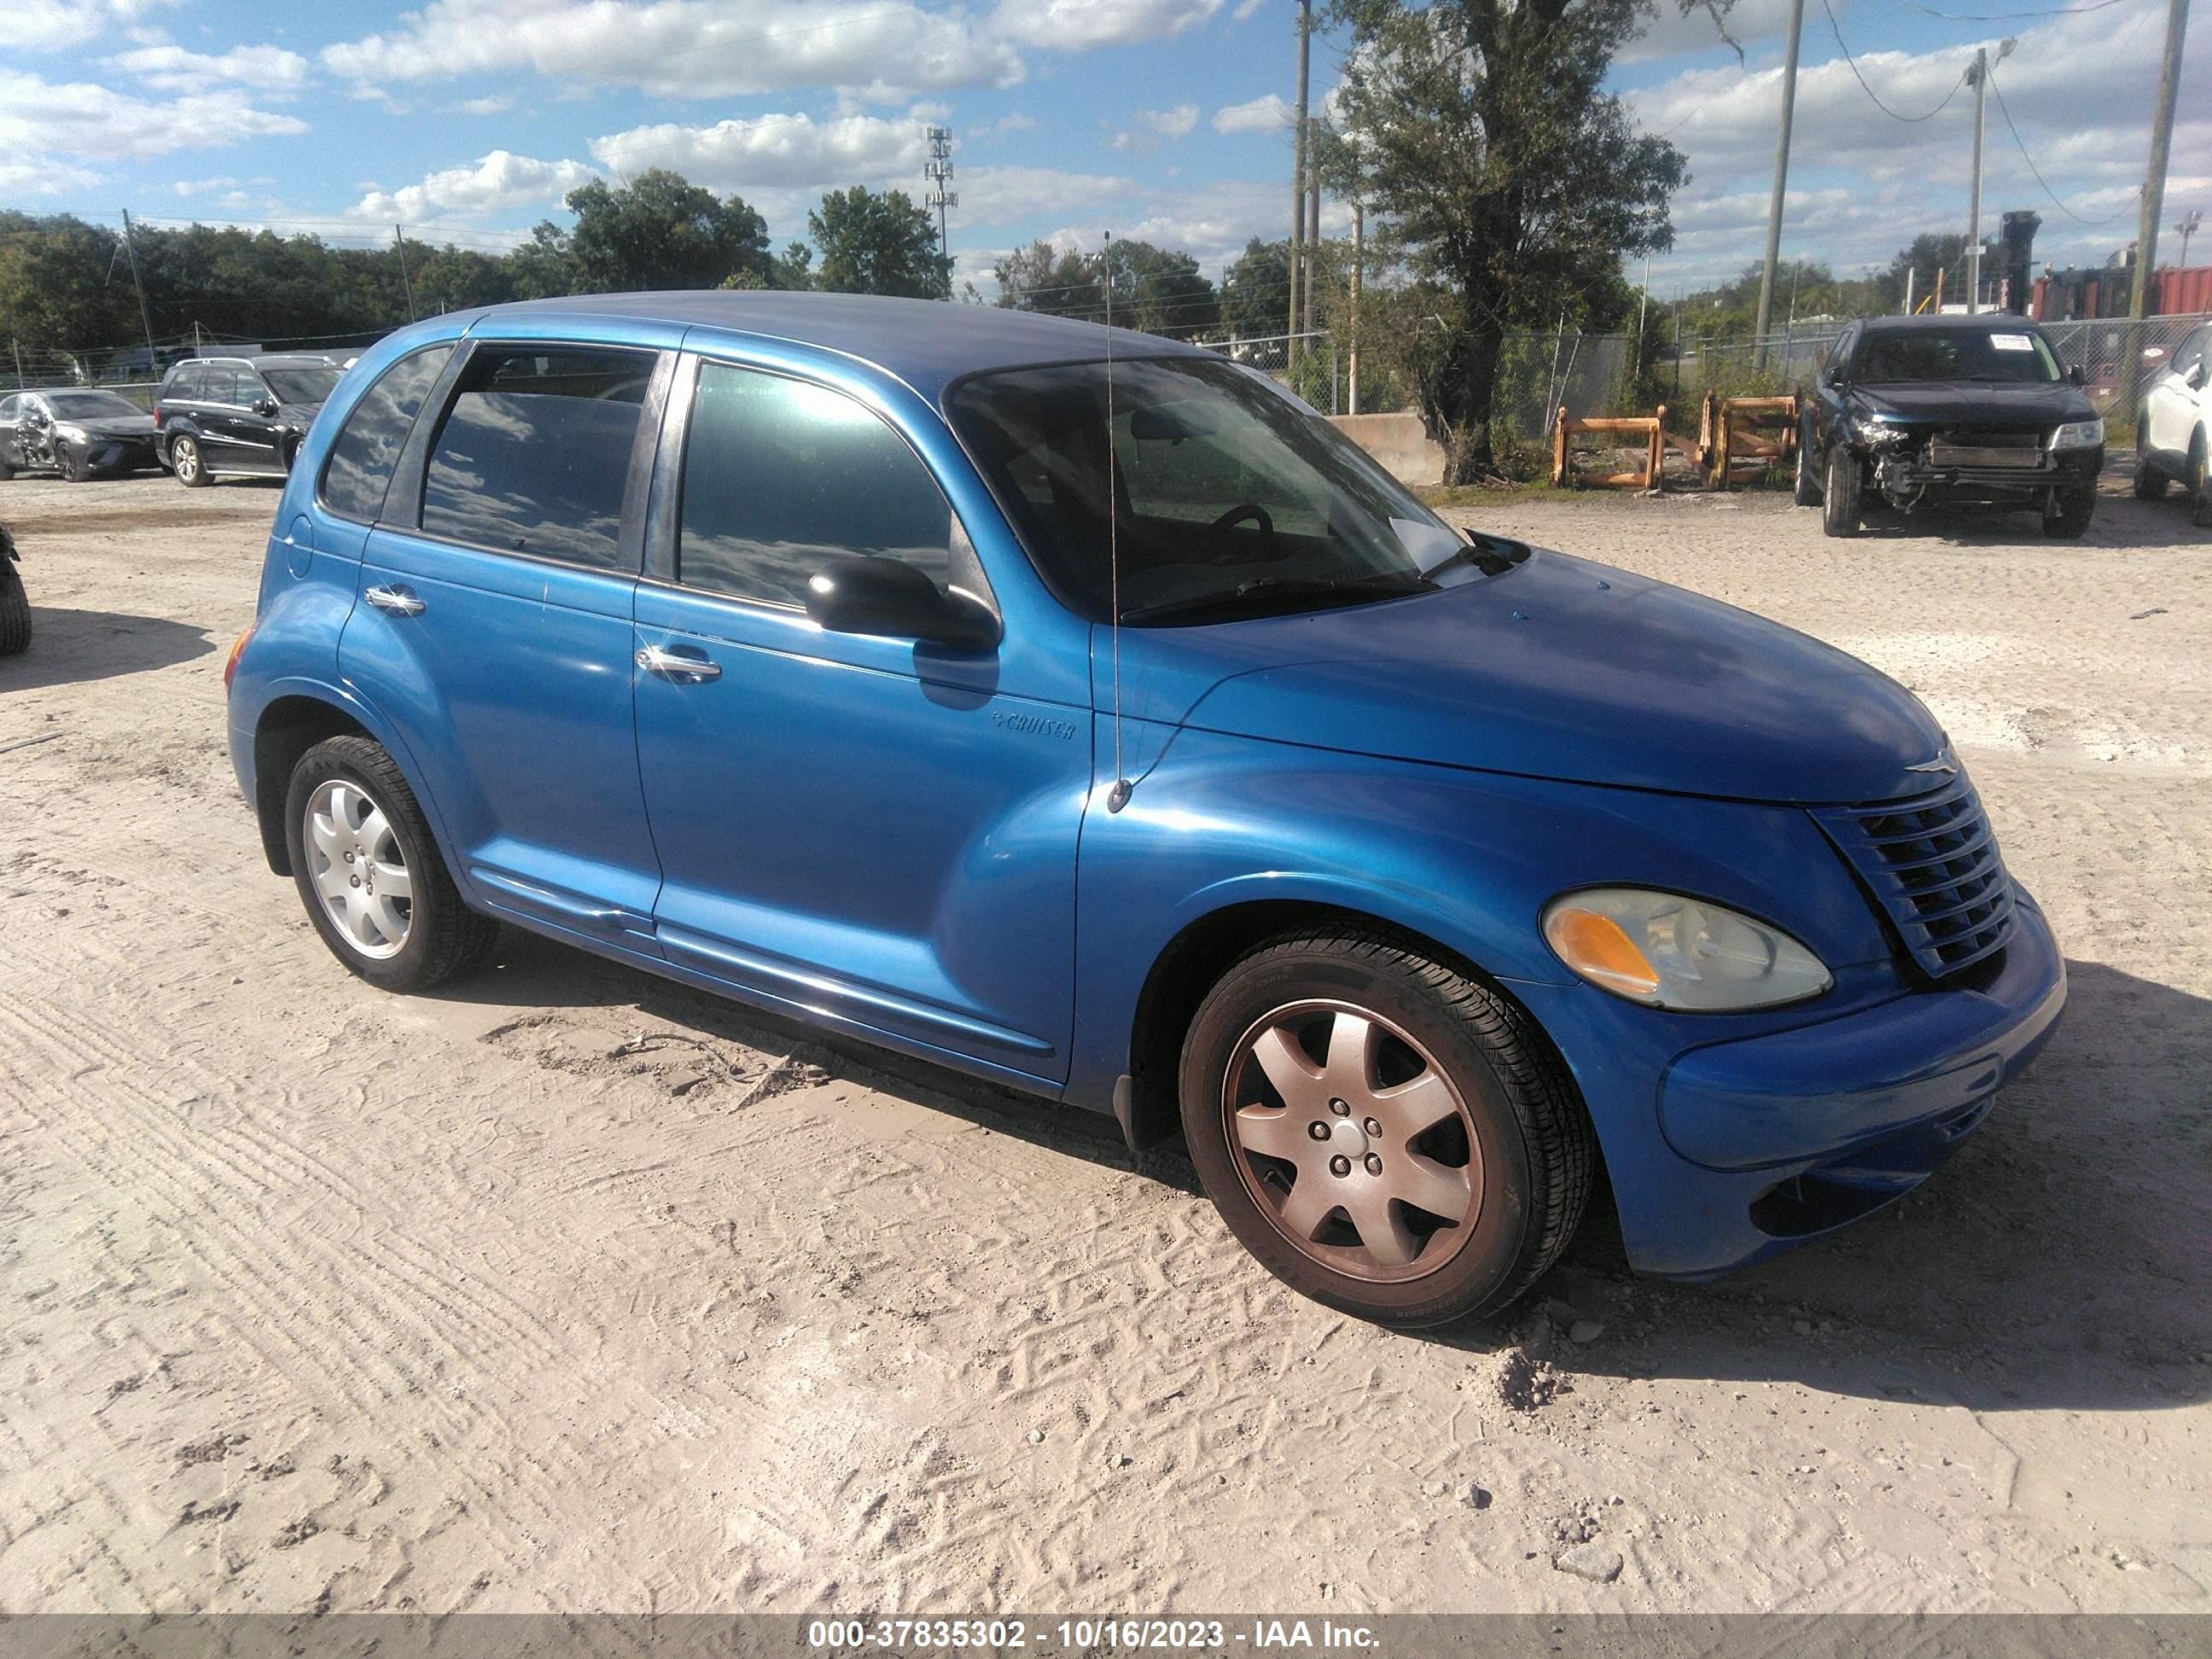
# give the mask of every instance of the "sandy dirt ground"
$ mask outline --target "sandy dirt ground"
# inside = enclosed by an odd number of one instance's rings
[[[2047,544],[2030,520],[1926,525],[1839,544],[1776,497],[1499,502],[1474,514],[1492,526],[1687,584],[1839,643],[1912,684],[1944,720],[2072,961],[2072,1009],[2046,1055],[1942,1176],[1886,1215],[1779,1262],[1698,1288],[1637,1281],[1601,1228],[1508,1320],[1431,1336],[1389,1335],[1293,1298],[1241,1255],[1173,1152],[1133,1163],[1103,1124],[860,1051],[512,932],[495,968],[430,1000],[383,996],[342,971],[264,861],[222,750],[222,653],[249,617],[274,491],[246,483],[188,495],[164,477],[72,487],[34,478],[0,487],[37,611],[35,642],[0,678],[0,1610],[1355,1610],[2207,1609],[2212,1528],[2212,538],[2112,481],[2086,543]]]

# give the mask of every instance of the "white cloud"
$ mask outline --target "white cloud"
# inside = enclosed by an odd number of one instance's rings
[[[1164,138],[1172,141],[1184,138],[1195,128],[1199,117],[1198,106],[1186,102],[1164,111],[1139,109],[1133,112],[1137,121]]]
[[[258,109],[242,91],[224,88],[161,100],[143,99],[87,82],[52,82],[27,73],[0,70],[0,153],[16,160],[44,155],[94,159],[144,158],[185,149],[225,147],[246,138],[304,133],[307,125],[295,118]]]
[[[1036,130],[1038,124],[1033,118],[1018,110],[975,130],[971,142],[980,145],[995,144],[1012,134]]]
[[[1224,134],[1289,131],[1295,118],[1292,106],[1279,94],[1271,93],[1244,102],[1225,106],[1217,111],[1210,123],[1215,131]]]
[[[1240,23],[1248,21],[1267,3],[1267,0],[1241,0],[1232,13],[1233,21]]]
[[[129,28],[143,17],[179,0],[9,0],[0,9],[0,47],[39,51],[76,51],[100,40],[110,30]]]
[[[1128,197],[1135,188],[1130,179],[1118,176],[1078,173],[1045,167],[995,166],[972,168],[960,177],[963,223],[981,226],[1004,225],[1035,216],[1080,205],[1103,204]],[[1094,242],[1098,233],[1087,233]]]
[[[0,157],[0,195],[20,198],[31,196],[54,197],[68,191],[88,188],[101,182],[101,175],[83,167],[48,157]]]
[[[619,173],[635,174],[653,167],[672,168],[722,194],[740,193],[750,199],[758,191],[777,187],[823,188],[902,179],[919,188],[925,151],[922,122],[855,115],[817,120],[805,113],[785,113],[747,120],[726,120],[707,126],[665,124],[637,127],[592,140],[590,150],[601,163]]]
[[[346,212],[347,217],[378,222],[429,222],[443,216],[471,221],[520,208],[557,206],[568,192],[599,175],[591,167],[573,160],[544,161],[495,149],[473,166],[456,167],[428,173],[420,183],[389,191],[374,188]]]
[[[495,94],[465,100],[454,106],[459,112],[479,117],[487,117],[503,113],[514,107],[514,100],[509,96]]]
[[[994,29],[1006,37],[1036,47],[1064,51],[1079,51],[1104,46],[1124,45],[1172,37],[1213,16],[1224,0],[1003,0],[992,21]]]
[[[304,86],[309,72],[308,60],[295,52],[268,46],[241,46],[219,55],[197,53],[173,45],[150,45],[110,58],[106,62],[160,90],[185,93],[206,87],[210,82],[228,82],[275,95],[295,93]]]
[[[800,88],[839,89],[879,101],[898,100],[914,91],[1018,83],[1024,70],[1015,47],[977,27],[964,11],[927,11],[910,0],[761,0],[738,10],[704,0],[433,0],[389,32],[325,47],[322,61],[337,75],[362,82],[411,82],[528,69],[549,76],[678,97],[729,96]]]

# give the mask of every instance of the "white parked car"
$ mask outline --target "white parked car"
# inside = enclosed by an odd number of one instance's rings
[[[2208,380],[2212,380],[2212,322],[2197,327],[2154,374],[2137,416],[2138,455],[2134,490],[2139,499],[2154,500],[2163,497],[2169,482],[2179,482],[2185,490],[2197,525],[2212,526],[2212,391],[2208,391]]]

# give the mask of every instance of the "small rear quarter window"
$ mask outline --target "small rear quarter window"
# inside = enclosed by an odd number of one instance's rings
[[[453,354],[454,344],[447,342],[410,354],[387,368],[351,411],[333,445],[322,477],[321,497],[329,510],[348,519],[373,523],[380,516],[392,471],[423,401]]]

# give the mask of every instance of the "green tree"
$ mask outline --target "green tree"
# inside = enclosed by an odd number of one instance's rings
[[[937,251],[937,230],[927,211],[896,189],[879,194],[857,185],[824,195],[818,210],[809,212],[809,229],[822,258],[816,285],[827,291],[944,300],[951,295],[951,260]]]
[[[544,221],[514,256],[520,288],[526,295],[714,288],[730,276],[749,271],[766,278],[770,266],[765,222],[759,213],[736,196],[723,199],[672,171],[653,168],[623,186],[594,179],[568,193],[564,204],[577,219],[569,229]]]
[[[1619,97],[1602,89],[1615,50],[1649,23],[1659,0],[1438,0],[1418,8],[1407,0],[1332,0],[1332,16],[1352,34],[1334,131],[1358,152],[1372,206],[1394,218],[1413,276],[1435,282],[1441,303],[1415,363],[1425,425],[1446,450],[1446,482],[1468,483],[1492,470],[1492,422],[1501,348],[1509,330],[1555,324],[1563,304],[1579,318],[1583,294],[1617,280],[1623,258],[1672,246],[1668,199],[1688,178],[1685,157],[1665,139],[1636,132]]]
[[[1937,270],[1947,270],[1946,294],[1960,294],[1966,268],[1968,240],[1962,233],[1922,233],[1906,247],[1900,249],[1891,263],[1884,283],[1886,309],[1903,306],[1906,271],[1913,272],[1914,306],[1933,293]]]
[[[1178,338],[1197,338],[1217,331],[1220,319],[1219,301],[1212,283],[1200,273],[1196,258],[1183,252],[1161,248],[1142,240],[1117,239],[1109,245],[1109,256],[1115,279],[1114,319],[1116,325]]]
[[[1055,315],[1095,318],[1103,314],[1103,292],[1099,282],[1100,267],[1097,257],[1060,249],[1041,239],[996,261],[994,271],[1000,286],[998,307]]]
[[[1224,273],[1220,295],[1221,317],[1227,331],[1240,341],[1282,335],[1287,325],[1289,274],[1286,240],[1265,242],[1255,237]]]
[[[69,216],[37,219],[16,212],[0,212],[0,325],[24,349],[42,352],[102,345],[143,337],[127,269],[121,260],[120,239],[112,232]]]

